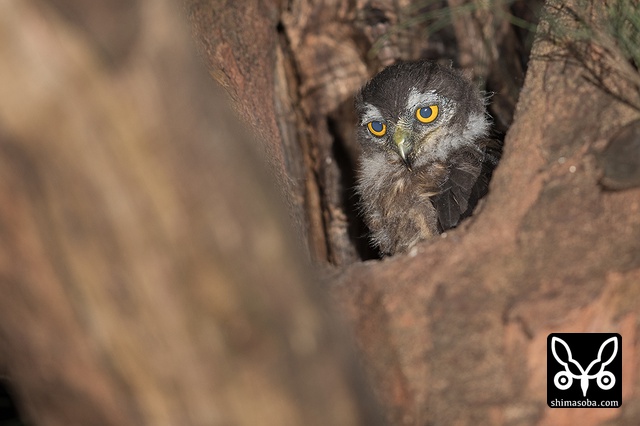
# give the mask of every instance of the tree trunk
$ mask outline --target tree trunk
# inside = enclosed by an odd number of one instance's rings
[[[501,131],[510,125],[524,66],[520,58],[528,55],[523,40],[507,22],[508,7],[499,1],[493,13],[480,2],[457,13],[450,12],[445,2],[439,2],[377,1],[336,2],[313,0],[296,0],[280,8],[272,1],[259,2],[253,6],[238,6],[222,9],[216,1],[186,0],[195,35],[206,58],[212,74],[232,95],[239,111],[250,114],[256,109],[274,114],[280,130],[286,173],[289,179],[280,186],[287,192],[293,216],[303,229],[298,232],[305,236],[313,259],[335,265],[346,265],[360,260],[378,257],[368,245],[365,228],[357,213],[357,199],[353,191],[359,149],[354,139],[355,116],[352,101],[353,94],[372,74],[396,60],[425,57],[463,66],[484,90],[496,91],[493,102]],[[469,34],[461,30],[477,26],[475,38],[484,37],[485,42],[456,44],[456,40],[468,40]],[[508,78],[488,78],[491,69],[513,71]],[[471,68],[470,61],[474,54],[482,58],[482,67]],[[271,85],[260,85],[263,74],[276,81]],[[442,30],[433,33],[430,26],[446,22]],[[496,52],[509,51],[509,59],[501,58]],[[270,137],[262,140],[267,147],[275,144]],[[261,96],[240,96],[247,91]],[[534,11],[538,2],[527,2]],[[491,18],[490,24],[480,24],[487,17]],[[255,75],[252,87],[246,80]],[[474,14],[463,13],[468,8]]]
[[[571,425],[640,424],[638,322],[640,266],[640,195],[637,93],[632,79],[612,79],[602,72],[630,68],[622,59],[556,29],[577,24],[571,13],[581,4],[579,17],[601,29],[604,10],[596,0],[549,1],[529,63],[528,32],[511,24],[532,18],[541,2],[365,0],[346,2],[311,0],[240,2],[184,0],[183,5],[204,65],[230,96],[237,116],[226,111],[227,98],[214,88],[193,55],[180,13],[166,1],[8,2],[0,7],[0,192],[0,364],[32,424],[323,424],[439,424]],[[483,89],[495,92],[490,109],[498,131],[506,131],[505,152],[489,190],[473,217],[438,239],[421,244],[411,253],[381,260],[369,247],[352,190],[359,150],[354,138],[353,92],[375,72],[396,60],[425,57],[455,63]],[[551,409],[546,406],[546,339],[551,332],[618,332],[623,338],[623,407],[618,409]],[[306,261],[313,258],[320,281]]]
[[[459,228],[421,246],[411,255],[351,265],[332,284],[332,293],[349,314],[378,392],[394,424],[417,424],[628,425],[640,423],[638,367],[640,363],[638,335],[640,296],[640,183],[609,187],[610,169],[621,171],[628,160],[634,171],[625,177],[636,176],[640,160],[637,135],[639,113],[588,80],[588,72],[565,47],[549,43],[549,23],[567,18],[556,6],[552,7],[534,49],[514,122],[505,140],[505,152],[480,212]],[[622,335],[623,373],[622,390],[623,406],[619,409],[549,409],[546,404],[546,337],[553,332],[614,332]],[[633,160],[610,155],[616,145],[631,146]]]
[[[118,12],[117,1],[103,9],[99,19],[128,36],[120,50],[108,36],[106,51],[98,28],[88,25],[94,4],[68,1],[51,6],[33,2],[4,2],[0,8],[0,78],[3,83],[0,95],[0,227],[2,235],[0,277],[0,362],[31,425],[223,425],[376,424],[380,422],[348,339],[333,320],[325,295],[314,281],[287,228],[279,196],[249,140],[246,128],[225,109],[226,97],[216,89],[190,48],[191,41],[175,4],[154,0],[127,4],[128,22]]]

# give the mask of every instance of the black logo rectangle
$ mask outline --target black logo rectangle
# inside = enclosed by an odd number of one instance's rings
[[[553,333],[548,336],[547,343],[547,402],[550,408],[613,408],[620,407],[622,403],[622,337],[616,333]]]

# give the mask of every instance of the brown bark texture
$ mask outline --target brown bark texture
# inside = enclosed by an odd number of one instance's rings
[[[229,424],[292,425],[406,424],[411,425],[640,425],[639,337],[640,279],[640,182],[638,171],[638,110],[600,86],[623,88],[627,82],[588,79],[607,54],[593,48],[577,59],[567,40],[552,36],[554,24],[568,25],[565,5],[590,4],[583,17],[596,23],[602,16],[598,0],[549,1],[529,62],[528,31],[512,23],[533,20],[541,1],[265,0],[251,2],[142,0],[89,2],[35,0],[0,4],[0,371],[16,392],[23,413],[36,425],[90,424],[189,425]],[[353,92],[380,68],[397,60],[427,58],[454,64],[493,96],[490,110],[499,132],[507,131],[504,154],[487,195],[471,218],[436,240],[425,242],[410,253],[381,260],[369,248],[352,189],[359,150],[354,138]],[[546,406],[546,338],[550,332],[618,332],[623,338],[623,407],[616,409],[551,409]],[[236,115],[226,110],[227,99],[203,72],[205,68],[230,96]],[[322,273],[319,281],[307,263],[310,257]],[[201,62],[192,56],[192,43],[198,46]]]
[[[586,78],[586,70],[561,46],[548,41],[549,24],[542,24],[514,119],[505,141],[505,154],[492,180],[490,192],[479,211],[468,223],[406,256],[355,264],[345,269],[332,286],[333,295],[350,313],[356,333],[378,392],[394,424],[619,425],[640,424],[639,338],[638,334],[640,299],[640,191],[636,180],[639,156],[636,136],[638,111],[617,100]],[[618,332],[623,338],[623,406],[618,409],[550,409],[546,404],[546,339],[551,332]],[[553,22],[564,22],[556,1],[548,10]],[[619,184],[606,184],[611,178]]]
[[[276,47],[276,88],[288,88],[283,96],[276,90],[276,105],[288,96],[292,109],[278,118],[281,130],[300,144],[296,151],[285,150],[285,156],[305,165],[306,174],[288,174],[305,182],[293,188],[303,207],[311,250],[316,259],[343,266],[328,278],[332,294],[350,319],[374,386],[391,424],[638,424],[637,337],[638,282],[640,262],[639,192],[631,172],[622,172],[621,184],[607,185],[628,151],[613,148],[617,139],[628,139],[621,145],[635,147],[633,124],[639,113],[589,80],[584,57],[577,62],[568,46],[550,43],[548,23],[540,33],[531,63],[517,61],[526,54],[521,30],[504,22],[509,13],[527,17],[524,2],[493,3],[448,1],[449,15],[444,15],[438,2],[333,2],[293,1],[283,8],[278,27],[281,37]],[[349,94],[382,66],[397,60],[420,57],[448,58],[494,94],[491,110],[499,130],[509,128],[504,155],[488,196],[473,219],[438,240],[426,243],[410,255],[362,263],[358,260],[372,255],[362,248],[361,229],[347,200],[358,152],[350,132],[353,125]],[[549,332],[619,332],[623,337],[624,370],[623,409],[553,410],[546,407],[546,339]],[[556,25],[570,25],[554,14],[577,2],[550,2],[547,19]],[[447,16],[451,25],[439,32],[430,32],[434,22]],[[580,2],[591,5],[585,17],[598,24],[597,2]],[[586,60],[599,61],[598,55],[587,55]],[[513,115],[517,98],[520,102],[514,122]],[[520,87],[528,65],[526,85]],[[294,130],[282,124],[297,122]]]
[[[281,140],[273,140],[277,133],[264,131],[271,119],[265,118],[259,129],[263,145],[283,152],[286,177],[279,183],[289,202],[292,219],[306,242],[313,259],[335,265],[343,265],[377,256],[369,247],[364,226],[357,214],[357,199],[353,191],[359,149],[354,139],[353,94],[371,75],[397,60],[429,58],[460,67],[484,89],[495,92],[493,108],[499,130],[505,130],[510,123],[523,76],[523,58],[527,56],[525,41],[507,21],[513,7],[524,4],[523,16],[532,19],[540,2],[459,2],[359,0],[352,2],[306,0],[279,3],[272,1],[252,2],[222,6],[222,2],[186,0],[195,36],[213,77],[226,87],[236,101],[236,109],[249,116],[256,110],[268,117],[274,116]],[[503,51],[510,52],[505,57],[497,54]]]

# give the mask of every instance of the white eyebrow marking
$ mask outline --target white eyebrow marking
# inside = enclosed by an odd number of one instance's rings
[[[425,106],[437,103],[442,102],[443,97],[437,94],[435,90],[431,90],[426,92],[419,92],[414,86],[411,90],[407,99],[406,110],[413,110],[420,106]]]
[[[377,107],[371,104],[367,103],[365,105],[365,110],[361,118],[360,125],[366,124],[372,121],[379,121],[384,122],[382,115]]]

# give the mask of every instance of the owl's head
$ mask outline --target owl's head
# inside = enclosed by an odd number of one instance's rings
[[[486,113],[484,100],[480,93],[470,82],[454,69],[441,66],[433,61],[422,61],[398,63],[387,67],[366,84],[356,96],[356,106],[359,117],[357,135],[365,155],[383,154],[389,162],[409,169],[435,161],[445,161],[449,154],[461,147],[470,145],[487,134],[490,124]]]

